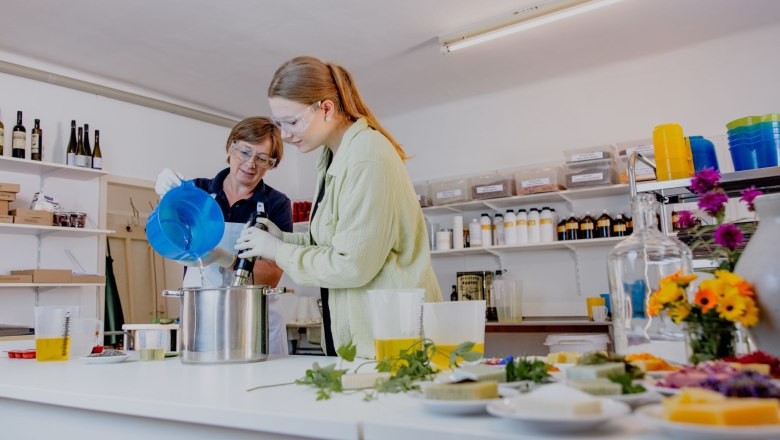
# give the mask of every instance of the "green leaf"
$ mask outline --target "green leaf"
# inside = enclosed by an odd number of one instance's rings
[[[634,394],[641,393],[646,391],[645,387],[640,384],[634,385],[633,382],[634,378],[631,373],[614,373],[608,375],[608,379],[613,382],[621,385],[623,395],[624,394]]]
[[[356,354],[357,349],[355,344],[350,340],[346,345],[342,345],[336,350],[339,357],[348,362],[354,361]]]
[[[532,360],[521,356],[506,364],[507,382],[525,381],[529,380],[537,383],[541,383],[545,381],[549,378],[549,365],[540,360]]]

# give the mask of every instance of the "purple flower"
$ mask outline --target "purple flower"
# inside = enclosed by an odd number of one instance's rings
[[[681,229],[686,229],[694,226],[697,224],[697,220],[689,210],[685,210],[678,212],[678,227]]]
[[[716,230],[714,234],[714,239],[715,243],[728,249],[734,251],[744,240],[743,232],[739,228],[732,224],[721,224]]]
[[[762,195],[762,191],[756,189],[755,186],[750,186],[742,191],[740,201],[747,203],[749,211],[754,211],[754,199],[760,195]]]
[[[698,201],[698,207],[707,212],[711,216],[716,217],[720,211],[724,208],[724,206],[728,201],[728,196],[724,193],[720,191],[714,191],[703,194]]]
[[[691,182],[691,187],[694,193],[701,195],[709,191],[718,186],[721,177],[720,173],[712,168],[704,168],[697,172]]]

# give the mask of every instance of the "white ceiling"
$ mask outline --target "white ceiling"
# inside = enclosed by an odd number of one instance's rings
[[[342,64],[353,73],[366,101],[381,117],[483,93],[489,93],[632,58],[670,50],[780,21],[780,0],[630,0],[448,55],[441,54],[435,37],[539,1],[531,0],[267,0],[27,0],[4,2],[0,15],[0,50],[153,91],[236,119],[247,115],[268,113],[265,92],[275,69],[284,61],[296,55],[311,55]]]

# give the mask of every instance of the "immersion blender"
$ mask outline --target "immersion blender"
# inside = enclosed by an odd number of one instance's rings
[[[244,286],[249,284],[249,280],[253,272],[253,269],[256,257],[239,258],[234,267],[234,272],[232,286]],[[261,223],[258,223],[260,218],[268,218],[263,205],[259,204],[257,212],[252,217],[247,224],[249,226],[256,227],[267,232],[268,230],[267,226]]]

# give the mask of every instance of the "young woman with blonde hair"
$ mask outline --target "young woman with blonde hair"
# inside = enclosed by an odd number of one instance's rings
[[[239,256],[257,256],[274,260],[297,284],[320,286],[323,302],[323,347],[327,355],[335,355],[335,348],[351,340],[356,344],[359,357],[374,358],[374,346],[367,297],[369,289],[424,288],[426,301],[441,301],[441,294],[431,263],[425,221],[403,161],[408,159],[400,145],[379,123],[373,113],[364,103],[352,77],[343,67],[311,57],[297,57],[283,64],[276,72],[269,87],[268,96],[274,122],[281,130],[284,141],[306,154],[324,145],[317,163],[318,181],[309,233],[284,233],[268,221],[269,233],[252,227],[244,230],[236,248],[244,251]]]

